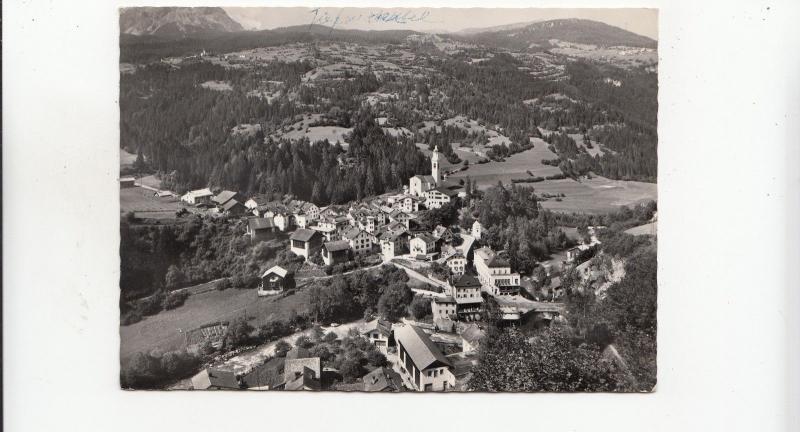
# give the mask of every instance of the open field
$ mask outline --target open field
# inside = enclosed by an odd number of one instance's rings
[[[230,83],[223,81],[207,81],[199,85],[204,88],[212,90],[221,91],[229,91],[234,90]]]
[[[332,144],[339,142],[343,148],[347,148],[348,144],[345,140],[345,136],[352,132],[352,128],[346,128],[338,126],[309,126],[312,124],[319,122],[322,117],[319,113],[311,115],[307,115],[290,126],[286,126],[276,133],[272,135],[274,139],[279,139],[283,138],[291,140],[300,140],[307,137],[311,143],[327,139]]]
[[[161,198],[153,196],[153,191],[138,187],[129,188],[120,189],[120,213],[123,214],[130,212],[134,212],[137,218],[154,218],[158,219],[169,218],[175,218],[175,211],[182,207],[178,198],[174,197],[163,197]]]
[[[543,202],[542,207],[555,211],[568,212],[601,213],[615,210],[621,206],[628,206],[650,200],[657,200],[657,185],[652,183],[612,180],[601,177],[596,177],[590,180],[583,179],[580,183],[570,179],[560,180],[550,180],[532,184],[538,194],[547,193],[553,194],[562,193],[566,195],[561,202],[551,199]]]
[[[453,179],[469,177],[477,183],[479,189],[484,189],[496,185],[498,180],[504,183],[510,183],[512,179],[529,178],[527,171],[530,170],[534,175],[544,177],[549,175],[560,174],[561,170],[557,167],[548,166],[541,163],[541,159],[552,159],[558,157],[549,150],[546,143],[539,139],[533,139],[534,147],[529,150],[515,154],[501,162],[490,161],[484,164],[471,164],[468,170],[459,172],[451,176]],[[536,186],[542,183],[535,183]],[[459,152],[459,157],[463,153]]]
[[[634,227],[627,230],[625,232],[632,235],[657,235],[657,222],[652,222],[650,223]]]
[[[305,290],[299,290],[294,294],[283,298],[271,297],[258,297],[255,289],[240,289],[230,288],[223,291],[214,290],[190,296],[184,305],[176,309],[162,312],[156,315],[147,317],[142,321],[128,326],[120,326],[121,348],[121,356],[123,360],[137,352],[159,349],[164,351],[177,349],[183,346],[183,331],[187,331],[209,323],[230,320],[247,315],[252,325],[258,326],[271,319],[286,319],[294,309],[298,314],[305,310],[308,298]]]

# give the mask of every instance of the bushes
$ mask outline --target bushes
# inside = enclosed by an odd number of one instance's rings
[[[159,356],[155,353],[137,353],[122,367],[120,379],[122,388],[135,389],[153,389],[162,387],[167,383],[193,375],[202,362],[201,358],[184,350],[171,351]]]
[[[431,314],[432,314],[431,303],[430,299],[425,298],[420,296],[415,296],[409,307],[410,313],[415,319],[420,320]]]
[[[187,290],[181,290],[167,294],[162,304],[163,308],[166,310],[170,310],[174,309],[183,305],[190,294]]]

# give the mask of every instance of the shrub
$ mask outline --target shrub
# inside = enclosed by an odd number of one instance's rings
[[[182,290],[180,291],[172,292],[166,295],[162,304],[162,305],[165,310],[170,310],[174,309],[183,305],[190,294],[187,290]]]

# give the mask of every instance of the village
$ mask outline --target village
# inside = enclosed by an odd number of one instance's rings
[[[392,264],[428,288],[414,289],[415,294],[429,303],[430,317],[426,322],[405,318],[393,323],[381,317],[351,325],[328,323],[326,333],[318,322],[316,330],[285,338],[301,342],[277,356],[273,342],[269,354],[239,362],[236,356],[206,366],[189,380],[184,380],[173,388],[206,389],[397,391],[443,391],[463,389],[486,333],[487,299],[491,301],[500,325],[513,326],[529,321],[542,325],[561,319],[562,305],[557,301],[562,294],[559,276],[550,277],[550,263],[546,264],[547,283],[535,291],[536,280],[514,271],[504,251],[497,251],[482,243],[484,227],[476,219],[469,228],[438,225],[431,229],[418,221],[418,216],[424,211],[442,208],[453,200],[466,198],[463,184],[447,180],[440,170],[438,149],[434,149],[431,158],[431,175],[414,175],[400,193],[390,193],[345,206],[318,206],[312,203],[294,199],[282,201],[270,200],[264,195],[246,197],[235,191],[223,190],[216,193],[207,188],[187,192],[179,198],[186,207],[203,210],[208,217],[219,217],[245,223],[245,234],[252,243],[285,237],[287,249],[303,262],[298,266],[274,266],[264,271],[254,292],[257,297],[276,296],[313,283],[315,277],[297,278],[299,267],[306,274],[332,273],[333,269],[353,271],[356,259],[365,268]],[[386,357],[386,361],[352,383],[342,383],[335,370],[322,367],[321,359],[312,354],[308,346],[353,337],[361,338]],[[227,329],[227,323],[216,323],[187,333],[186,346],[191,349],[208,343],[219,344]],[[598,238],[592,234],[588,239],[565,251],[559,264],[570,265],[583,252],[598,245]],[[589,272],[588,261],[580,269],[585,278],[597,278],[597,272]],[[121,187],[131,187],[131,180],[124,179]],[[164,195],[164,191],[154,191],[155,196]]]

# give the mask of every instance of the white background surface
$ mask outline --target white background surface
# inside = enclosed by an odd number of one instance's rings
[[[536,394],[532,395],[398,395],[196,392],[124,392],[118,389],[118,47],[116,2],[19,0],[3,3],[3,149],[4,423],[8,431],[356,430],[739,431],[800,431],[798,292],[800,190],[798,138],[800,134],[800,9],[795,1],[612,2],[602,6],[660,7],[659,226],[659,382],[655,394],[637,395]],[[600,2],[547,2],[502,2],[503,6],[601,6]],[[435,6],[488,6],[479,2],[438,1]],[[276,5],[240,0],[226,5]],[[187,1],[151,2],[145,4],[192,5]],[[347,2],[351,5],[375,6],[376,2]]]

